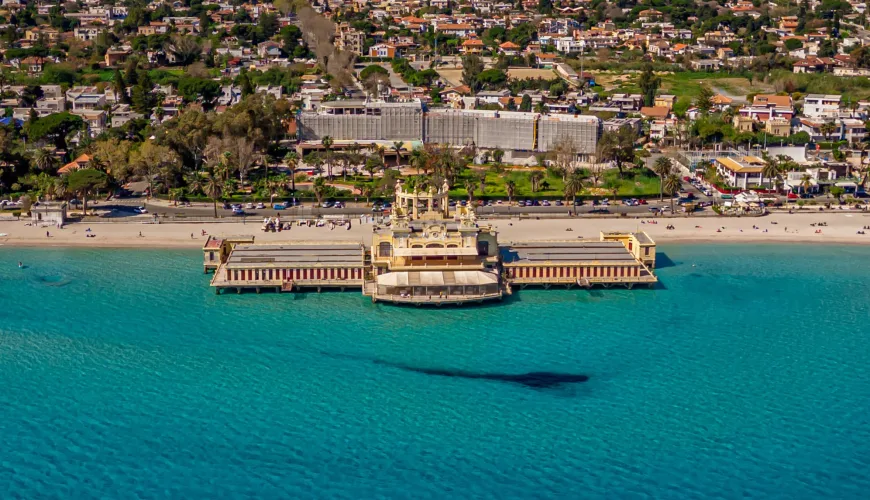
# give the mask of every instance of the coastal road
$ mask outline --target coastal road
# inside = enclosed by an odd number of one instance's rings
[[[483,216],[493,214],[503,216],[565,215],[572,210],[576,213],[585,214],[593,213],[612,214],[651,215],[651,207],[670,208],[670,200],[666,198],[662,203],[657,199],[648,199],[648,205],[630,206],[621,204],[595,205],[589,202],[576,207],[566,206],[509,206],[505,201],[499,205],[476,207],[476,213]],[[136,207],[144,206],[150,214],[156,214],[179,217],[196,217],[209,218],[215,216],[212,203],[197,202],[189,206],[167,206],[165,202],[149,203],[143,198],[125,198],[109,202],[100,202],[95,206],[89,203],[89,207],[111,214],[111,218],[143,217],[132,210]],[[316,217],[322,215],[342,215],[350,217],[357,217],[364,214],[369,215],[377,213],[361,202],[351,202],[341,209],[316,207],[314,203],[308,202],[300,206],[281,211],[270,209],[245,209],[247,220],[259,217],[272,216],[278,214],[290,217]],[[218,205],[218,215],[222,217],[232,217],[230,210],[224,209]]]

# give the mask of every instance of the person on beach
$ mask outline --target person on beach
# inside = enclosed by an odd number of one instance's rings
[[[50,235],[49,231],[46,231],[46,236],[47,238],[51,236]]]

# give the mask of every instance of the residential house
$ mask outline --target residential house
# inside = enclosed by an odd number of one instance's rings
[[[397,53],[396,48],[393,44],[385,43],[381,43],[373,45],[369,49],[369,57],[378,58],[387,58],[391,59],[396,57]]]
[[[106,100],[105,93],[101,92],[95,87],[74,87],[66,91],[66,99],[71,111],[77,111],[94,110],[102,108],[106,105]]]
[[[659,106],[645,107],[647,106],[640,108],[640,113],[642,117],[648,119],[659,120],[667,118],[670,113],[670,108],[663,106]]]
[[[507,41],[499,45],[498,52],[508,56],[514,56],[520,53],[521,47],[513,42]]]
[[[19,62],[19,69],[22,70],[27,71],[28,74],[38,74],[42,72],[44,67],[45,59],[41,57],[30,56],[25,58]]]
[[[794,115],[793,102],[791,96],[784,96],[769,94],[760,94],[755,96],[751,105],[742,107],[739,112],[741,116],[746,116],[755,120],[764,121],[775,116],[783,117],[790,120]]]
[[[106,30],[105,26],[87,25],[85,26],[79,26],[74,29],[74,35],[76,39],[83,41],[91,41],[96,40],[100,33]]]
[[[71,162],[66,164],[58,169],[58,174],[62,175],[66,175],[74,171],[87,168],[91,165],[92,160],[91,156],[86,154],[82,154]]]
[[[107,114],[104,110],[96,109],[82,109],[80,110],[73,110],[71,113],[81,117],[85,123],[88,134],[92,137],[98,136],[106,130],[107,118]]]
[[[773,179],[764,178],[762,183],[762,173],[765,163],[763,159],[753,156],[744,156],[740,158],[719,157],[713,160],[713,165],[720,177],[724,180],[727,185],[743,189],[747,189],[758,186],[772,186]]]
[[[663,94],[655,97],[654,106],[657,107],[664,107],[669,110],[673,109],[673,108],[678,98],[674,95]]]
[[[712,72],[716,71],[720,69],[722,65],[722,61],[718,59],[702,59],[698,60],[692,60],[690,63],[691,68],[695,71],[704,72]]]
[[[461,37],[466,37],[476,32],[475,26],[468,24],[439,24],[435,28],[435,32],[439,33]]]
[[[257,53],[260,58],[273,58],[280,57],[282,52],[281,49],[281,44],[270,40],[262,42],[257,45]]]
[[[480,102],[488,104],[498,104],[501,98],[510,96],[510,91],[507,89],[501,89],[503,90],[486,91],[482,91],[476,94],[475,98],[476,97]]]
[[[839,114],[841,95],[807,94],[804,99],[803,114],[811,119],[824,118],[836,118]]]
[[[257,94],[267,95],[271,95],[276,99],[281,99],[283,95],[283,87],[279,85],[267,85],[265,86],[257,86],[255,90]]]
[[[479,54],[483,52],[484,46],[482,40],[476,38],[472,38],[463,41],[460,48],[460,52],[464,54]]]
[[[750,133],[754,132],[754,127],[755,121],[751,118],[747,116],[735,115],[732,122],[735,130],[738,132],[742,133],[746,132]]]
[[[716,47],[726,46],[735,41],[736,38],[733,32],[725,30],[718,30],[706,33],[702,38],[705,44]]]
[[[787,137],[791,135],[791,120],[780,117],[775,117],[766,121],[765,126],[765,132],[773,136],[782,137]]]
[[[105,65],[108,67],[113,67],[120,63],[124,61],[132,54],[132,50],[129,48],[123,47],[125,48],[111,48],[107,50],[104,59]]]

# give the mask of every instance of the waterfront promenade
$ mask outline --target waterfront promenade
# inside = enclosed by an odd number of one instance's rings
[[[808,212],[792,214],[781,213],[762,217],[729,218],[693,217],[659,219],[657,224],[641,223],[652,219],[644,218],[617,219],[613,218],[589,219],[492,220],[491,224],[499,233],[499,241],[506,242],[517,240],[579,238],[597,240],[600,231],[645,231],[660,244],[683,242],[798,242],[852,244],[870,244],[870,229],[865,236],[856,233],[866,226],[870,226],[870,214],[859,212]],[[342,227],[331,230],[326,227],[298,227],[279,233],[262,233],[259,224],[226,223],[148,224],[114,223],[70,224],[65,228],[25,226],[23,221],[0,221],[0,245],[37,246],[163,248],[201,248],[205,239],[201,232],[220,235],[247,234],[256,235],[258,242],[297,240],[358,240],[367,245],[371,243],[372,226],[354,221],[350,231]],[[88,226],[96,236],[91,239],[84,236]],[[810,226],[818,223],[827,223],[822,227]],[[670,224],[674,226],[673,231],[665,228]]]

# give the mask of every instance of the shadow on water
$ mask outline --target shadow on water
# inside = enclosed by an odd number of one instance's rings
[[[660,269],[665,268],[677,266],[675,262],[671,260],[667,254],[663,252],[656,252],[656,258],[655,265],[656,269]]]
[[[519,385],[534,389],[557,389],[569,384],[575,384],[589,381],[589,376],[582,374],[561,373],[555,372],[531,372],[514,374],[485,372],[481,373],[459,370],[419,367],[385,361],[379,359],[320,351],[323,355],[338,359],[348,359],[371,362],[375,364],[411,372],[435,376],[479,380],[489,380]]]
[[[68,285],[73,282],[71,279],[67,279],[60,275],[38,275],[31,278],[36,282],[45,286],[58,287],[63,287]]]

